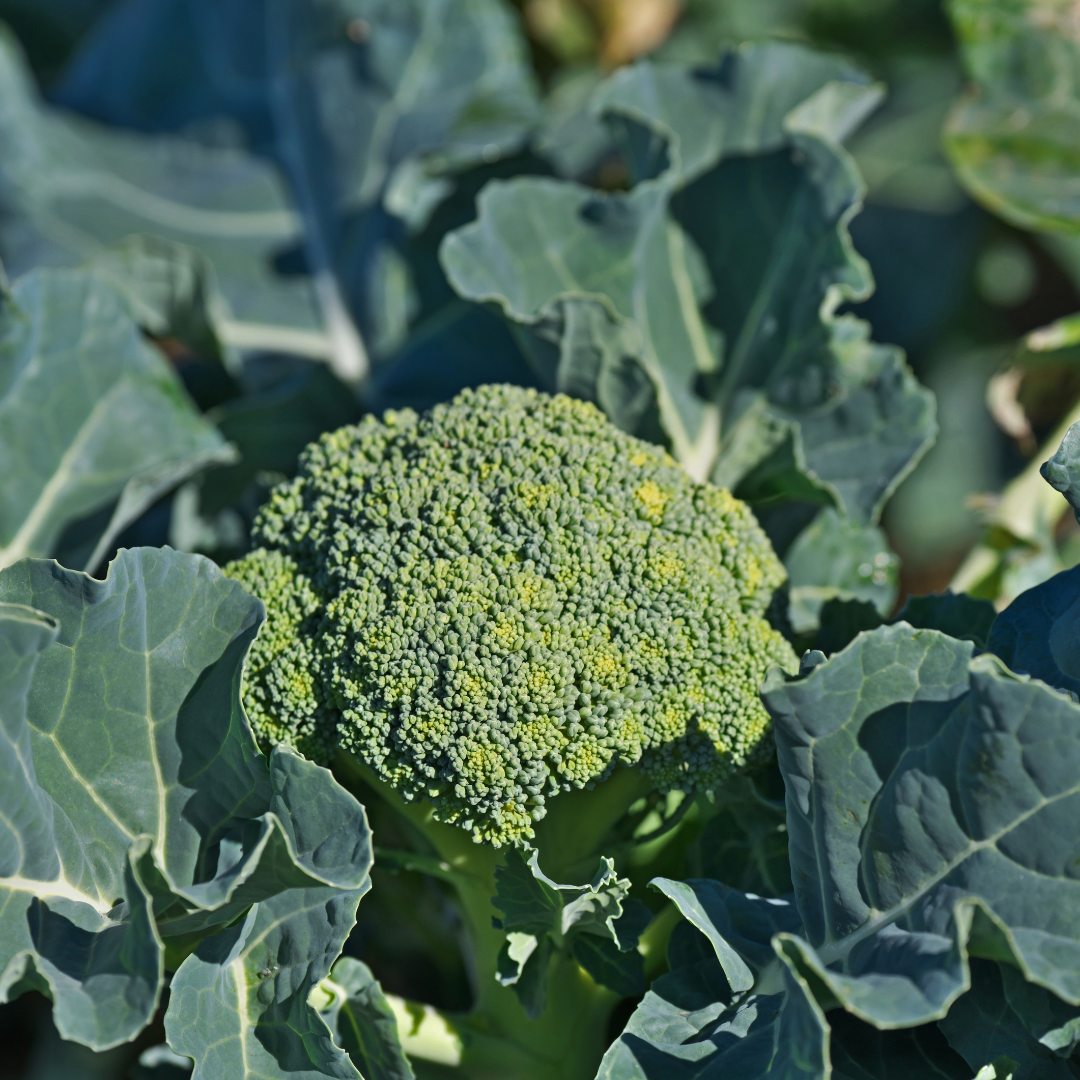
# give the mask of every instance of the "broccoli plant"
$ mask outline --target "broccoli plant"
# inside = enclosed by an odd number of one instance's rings
[[[630,981],[643,912],[625,902],[629,883],[599,861],[630,808],[655,793],[707,791],[768,752],[768,720],[757,690],[771,666],[796,667],[791,647],[763,616],[784,571],[750,511],[724,489],[694,483],[663,449],[619,431],[590,403],[511,386],[488,386],[420,415],[393,412],[326,435],[304,452],[298,477],[277,489],[256,520],[253,551],[226,571],[267,604],[268,622],[248,658],[245,699],[254,727],[266,744],[289,744],[391,802],[419,829],[456,893],[473,952],[477,998],[474,1012],[456,1023],[464,1075],[591,1076],[603,1049],[607,1014]],[[552,881],[587,878],[599,874],[584,889]],[[531,846],[530,864],[506,852]]]

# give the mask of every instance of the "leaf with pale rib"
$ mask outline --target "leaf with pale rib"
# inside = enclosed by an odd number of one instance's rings
[[[210,259],[228,308],[226,321],[216,328],[227,342],[242,347],[278,348],[326,357],[328,348],[316,299],[308,279],[278,276],[271,268],[272,256],[301,237],[301,225],[272,166],[236,149],[214,148],[173,136],[146,137],[107,128],[42,105],[16,40],[5,30],[0,30],[0,97],[6,105],[0,117],[0,137],[6,149],[0,168],[5,214],[0,230],[0,253],[10,274],[17,275],[38,265],[81,261],[136,233],[149,233],[199,249]]]
[[[132,317],[139,326],[155,338],[174,338],[204,357],[224,360],[224,349],[214,326],[224,315],[212,264],[203,253],[186,245],[151,235],[130,236],[113,247],[94,253],[87,262],[87,266],[114,285],[127,301]]]
[[[961,182],[981,203],[1021,228],[1075,232],[1080,225],[1080,177],[1075,164],[1075,147],[1080,136],[1077,105],[1080,100],[1080,47],[1070,7],[1047,0],[951,0],[948,6],[968,73],[976,84],[955,105],[945,125],[943,143]]]
[[[363,809],[327,772],[280,748],[267,760],[260,754],[240,705],[239,684],[244,655],[263,617],[263,607],[207,560],[163,549],[122,551],[103,582],[44,561],[27,560],[0,572],[0,604],[31,606],[50,634],[31,673],[23,662],[23,702],[3,711],[4,754],[17,756],[20,784],[6,789],[12,827],[0,837],[1,889],[6,897],[0,924],[0,989],[5,999],[32,987],[50,993],[61,1035],[99,1049],[131,1038],[151,1019],[161,987],[165,950],[183,957],[209,934],[259,908],[258,921],[280,897],[319,896],[335,927],[351,926],[356,900],[369,885],[370,840]],[[313,970],[338,938],[298,931],[289,940],[298,962],[305,941],[318,942]],[[245,1023],[258,1039],[270,1021],[252,1013]],[[297,1005],[290,1014],[298,1024],[308,1016]]]
[[[312,991],[329,972],[355,922],[355,910],[362,892],[327,888],[289,889],[251,907],[244,921],[203,940],[182,964],[172,979],[165,1028],[170,1047],[196,1060],[191,1080],[315,1080],[323,1077],[357,1080],[361,1077],[345,1051],[335,1044],[329,1026],[307,1000]]]
[[[636,1068],[653,1053],[699,1061],[701,1068],[733,1051],[706,1024],[772,1000],[787,1006],[795,979],[820,1011],[842,1010],[864,1026],[921,1030],[935,1021],[973,1071],[1004,1054],[1018,1061],[1017,1079],[1074,1075],[1068,1062],[1080,1013],[1080,927],[1073,862],[1080,837],[1080,706],[1041,683],[1011,675],[993,655],[973,656],[974,644],[901,624],[862,634],[847,648],[794,682],[772,674],[762,695],[773,718],[784,780],[795,907],[746,896],[715,882],[656,882],[712,944],[717,960],[705,960],[673,935],[672,974],[660,979],[608,1059],[624,1063],[611,1077],[654,1075]],[[865,1030],[840,1017],[828,1039],[837,1040],[834,1075],[874,1076],[872,1045],[848,1041]],[[773,1055],[780,1038],[745,1030],[739,1061],[751,1074],[771,1078],[789,1075]],[[815,1078],[828,1074],[814,1056],[817,1037],[804,1022],[794,1052]],[[675,1015],[702,1017],[696,1028],[671,1026]]]
[[[575,183],[536,177],[487,184],[478,200],[478,222],[446,236],[440,256],[452,284],[467,300],[499,302],[508,318],[528,326],[545,321],[558,301],[591,299],[611,307],[608,320],[596,319],[590,329],[627,347],[653,383],[661,418],[677,458],[700,480],[707,476],[714,460],[719,417],[715,409],[694,393],[697,378],[716,369],[718,357],[698,307],[701,284],[682,230],[667,214],[667,190],[660,184],[643,184],[628,195],[603,195]],[[604,352],[616,347],[604,342]]]
[[[592,107],[619,131],[635,186],[628,194],[605,196],[567,181],[527,179],[488,185],[478,200],[478,221],[446,236],[439,256],[455,289],[468,300],[498,304],[526,342],[540,338],[546,347],[527,347],[550,385],[594,401],[623,429],[651,437],[652,404],[633,368],[648,377],[663,434],[691,476],[734,488],[747,477],[751,501],[806,497],[835,505],[859,521],[874,522],[884,501],[929,445],[935,431],[932,400],[915,382],[896,351],[868,343],[862,323],[832,315],[840,302],[870,294],[869,270],[851,247],[846,224],[861,204],[861,180],[838,141],[874,106],[881,92],[843,64],[789,44],[746,46],[704,69],[644,63],[616,74],[597,90]],[[743,213],[717,213],[716,207],[737,205]]]
[[[0,494],[0,566],[7,566],[28,555],[51,555],[66,525],[115,504],[110,521],[91,540],[97,547],[89,562],[94,565],[113,538],[160,494],[208,464],[231,459],[232,454],[218,432],[197,411],[164,358],[143,340],[120,295],[100,277],[83,271],[53,270],[36,272],[18,280],[9,296],[0,296],[0,469],[7,478]]]
[[[449,172],[517,149],[538,117],[537,91],[520,25],[501,0],[430,4],[417,0],[350,0],[348,4],[294,6],[308,9],[298,37],[307,34],[293,72],[314,100],[307,124],[325,129],[303,149],[327,156],[309,162],[341,177],[341,196],[346,206],[369,205],[389,189],[390,210],[418,224],[437,202],[441,179]],[[168,0],[126,0],[96,25],[51,93],[55,101],[116,125],[148,131],[174,130],[201,117],[231,116],[244,125],[255,145],[284,137],[266,86],[283,73],[274,70],[262,33],[252,33],[252,22],[271,20],[270,3],[251,5],[230,0],[189,0],[180,6]],[[148,58],[173,50],[177,60],[165,68]],[[363,51],[342,32],[348,24],[363,35]],[[221,79],[222,67],[246,73],[243,80]]]
[[[323,1017],[335,1035],[335,1040],[346,1052],[365,1080],[414,1080],[414,1073],[401,1048],[396,1018],[377,981],[366,965],[352,957],[343,957],[335,963],[331,972],[332,990],[335,996],[330,1008],[323,1011]]]

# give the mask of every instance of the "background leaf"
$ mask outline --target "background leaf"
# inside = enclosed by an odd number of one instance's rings
[[[65,527],[99,510],[106,515],[89,523],[80,543],[87,565],[95,565],[119,531],[161,494],[206,465],[231,459],[231,452],[215,429],[199,416],[166,361],[142,339],[119,294],[95,275],[77,271],[39,271],[18,281],[0,309],[0,466],[10,478],[3,488],[0,533],[0,567],[31,555],[46,555],[58,550]]]

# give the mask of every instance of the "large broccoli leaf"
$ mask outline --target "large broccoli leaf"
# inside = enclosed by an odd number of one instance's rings
[[[6,478],[0,493],[0,568],[28,556],[57,554],[93,569],[118,533],[157,498],[206,465],[232,460],[233,454],[215,428],[198,414],[166,360],[143,340],[120,295],[101,278],[86,272],[53,270],[26,275],[0,301],[0,468]],[[81,535],[64,537],[65,528],[82,519]]]
[[[0,994],[7,1000],[30,988],[49,994],[61,1036],[98,1049],[132,1039],[153,1017],[166,968],[177,969],[167,1022],[175,1050],[195,1056],[201,1077],[245,1076],[229,1053],[263,1045],[259,1076],[272,1077],[306,1060],[309,1075],[355,1076],[307,999],[308,991],[328,970],[353,922],[356,902],[369,885],[370,839],[363,808],[323,770],[280,748],[267,761],[259,752],[240,706],[239,685],[242,661],[263,617],[263,607],[205,559],[160,549],[122,551],[103,582],[40,560],[26,560],[0,572],[4,707],[1,748],[11,780],[0,792],[7,829],[1,839]],[[188,1030],[192,1007],[201,1018],[195,1032]]]
[[[219,329],[225,339],[239,346],[286,349],[326,356],[328,351],[315,296],[306,279],[275,275],[270,262],[275,253],[301,239],[302,225],[272,167],[233,147],[214,147],[171,136],[148,138],[107,128],[41,105],[17,43],[5,29],[0,34],[0,135],[6,150],[0,165],[0,202],[6,211],[0,230],[0,254],[13,275],[40,265],[80,261],[136,232],[152,234],[195,247],[211,258],[228,310]]]
[[[691,475],[737,489],[757,504],[791,496],[832,504],[862,524],[875,521],[885,499],[925,449],[935,430],[929,395],[917,387],[896,351],[871,344],[861,323],[833,316],[840,301],[870,294],[870,272],[851,247],[846,224],[861,204],[861,180],[839,142],[878,100],[880,91],[843,64],[796,47],[776,44],[742,48],[704,69],[644,63],[618,73],[596,91],[593,108],[618,132],[633,187],[628,194],[604,195],[571,182],[532,178],[491,185],[480,196],[478,221],[447,236],[441,258],[453,285],[466,299],[498,303],[550,386],[596,400],[621,427],[651,436],[650,386],[664,437]],[[717,212],[717,206],[740,206],[740,213]]]
[[[992,656],[973,657],[973,644],[902,624],[862,634],[848,648],[795,682],[774,675],[763,694],[774,721],[787,794],[787,816],[794,895],[790,904],[750,897],[711,881],[656,882],[712,946],[688,951],[673,938],[672,973],[658,981],[606,1061],[608,1077],[716,1076],[736,1060],[752,1077],[810,1076],[832,1076],[881,1078],[890,1075],[889,1053],[899,1054],[912,1076],[967,1075],[1005,1054],[1017,1062],[1016,1077],[1070,1077],[1080,1006],[1080,926],[1071,864],[1080,835],[1076,825],[1080,788],[1080,706],[1043,684],[1011,674]],[[944,1035],[955,1053],[924,1052]]]
[[[233,123],[250,149],[278,165],[288,184],[292,232],[263,257],[286,255],[293,273],[309,274],[311,283],[264,273],[265,303],[272,304],[269,290],[289,285],[319,310],[313,321],[282,326],[280,314],[224,325],[225,337],[236,344],[288,349],[331,360],[337,374],[349,382],[366,376],[369,352],[380,356],[400,341],[400,311],[408,304],[409,276],[385,272],[405,229],[420,229],[455,186],[456,173],[519,152],[538,113],[537,92],[514,16],[500,0],[454,0],[438,3],[338,0],[313,4],[296,0],[138,0],[117,5],[94,28],[52,95],[54,100],[95,119],[157,135],[174,134],[170,142],[180,145],[195,125]],[[203,237],[179,237],[208,250]],[[164,52],[176,58],[168,65],[156,61]],[[218,266],[227,298],[230,281]]]

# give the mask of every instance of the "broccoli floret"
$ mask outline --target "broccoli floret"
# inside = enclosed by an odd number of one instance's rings
[[[286,741],[321,762],[346,749],[409,800],[428,799],[438,819],[468,829],[475,839],[499,844],[529,838],[549,796],[592,785],[621,764],[638,763],[659,790],[710,788],[752,759],[766,732],[768,718],[757,693],[769,667],[798,668],[790,647],[762,616],[784,571],[748,508],[723,489],[694,483],[663,449],[620,432],[589,403],[507,385],[470,390],[426,413],[392,412],[325,435],[302,454],[298,477],[276,489],[254,523],[255,550],[226,570],[267,603],[268,620],[250,652],[244,704],[263,741]]]

